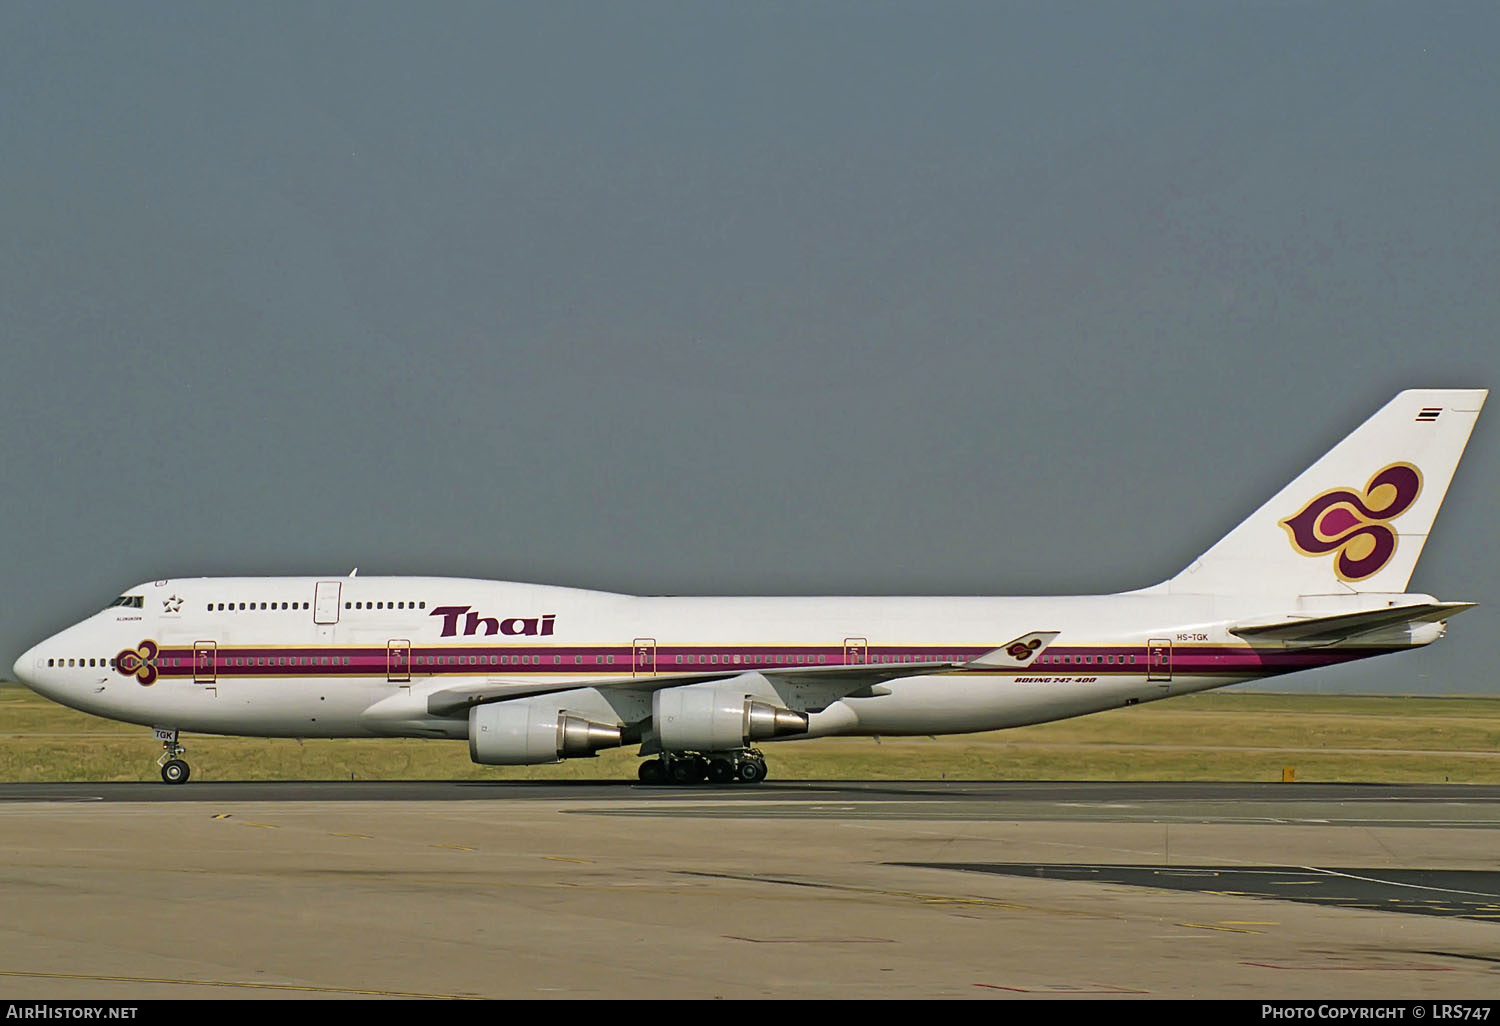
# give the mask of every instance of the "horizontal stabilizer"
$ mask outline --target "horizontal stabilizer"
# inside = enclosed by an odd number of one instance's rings
[[[1037,655],[1055,640],[1061,632],[1053,631],[1035,631],[1024,635],[965,664],[967,668],[979,669],[988,668],[1015,668],[1029,665],[1035,661]]]
[[[1473,607],[1476,603],[1421,603],[1347,614],[1306,618],[1289,618],[1272,622],[1231,625],[1230,632],[1249,641],[1277,641],[1310,644],[1331,644],[1390,627],[1440,621]]]

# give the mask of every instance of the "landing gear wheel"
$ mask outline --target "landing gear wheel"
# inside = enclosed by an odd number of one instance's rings
[[[660,784],[666,781],[666,772],[660,759],[652,759],[642,763],[637,771],[640,782],[647,784]]]
[[[163,781],[169,784],[183,784],[189,779],[190,769],[187,763],[180,758],[186,751],[179,741],[178,731],[174,729],[169,731],[164,728],[156,728],[156,736],[163,741],[163,752],[157,761],[160,768]]]
[[[735,776],[734,766],[726,759],[714,759],[709,762],[707,770],[707,778],[711,783],[720,784],[731,782]]]
[[[706,766],[702,759],[690,757],[673,760],[668,771],[673,782],[678,784],[686,785],[697,783],[703,780],[706,774]]]
[[[747,760],[740,763],[737,770],[738,779],[744,783],[757,783],[763,781],[766,776],[766,767],[763,762],[756,760]]]

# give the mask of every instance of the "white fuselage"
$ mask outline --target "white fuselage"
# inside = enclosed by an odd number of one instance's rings
[[[354,577],[348,578],[210,578],[160,581],[138,586],[112,606],[35,646],[16,662],[17,676],[38,692],[65,705],[113,719],[170,729],[250,736],[331,737],[401,736],[466,738],[469,718],[428,712],[428,695],[459,682],[532,682],[548,686],[579,682],[568,704],[626,727],[650,716],[649,695],[603,694],[589,683],[674,674],[744,672],[774,668],[924,662],[966,663],[1028,631],[1060,632],[1034,663],[1010,669],[962,668],[902,678],[832,700],[817,687],[780,696],[810,715],[806,737],[846,734],[930,734],[980,731],[1047,721],[1426,644],[1443,633],[1439,623],[1362,637],[1357,643],[1304,647],[1246,643],[1226,628],[1247,618],[1334,614],[1428,600],[1428,596],[1355,594],[1315,599],[1168,594],[1158,589],[1107,596],[991,598],[700,598],[648,597],[467,579]]]

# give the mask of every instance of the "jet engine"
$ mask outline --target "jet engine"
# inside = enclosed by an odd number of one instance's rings
[[[472,762],[486,765],[515,765],[559,762],[568,758],[594,756],[598,750],[621,746],[623,733],[619,725],[596,722],[557,707],[555,703],[531,699],[473,706],[469,716],[469,744]]]
[[[730,751],[744,748],[752,742],[806,733],[810,722],[807,714],[792,711],[746,694],[731,683],[712,686],[690,686],[657,691],[653,697],[653,722],[663,748],[668,751]]]

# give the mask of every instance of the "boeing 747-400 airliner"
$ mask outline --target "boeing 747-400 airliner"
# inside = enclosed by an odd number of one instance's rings
[[[1056,597],[960,597],[704,598],[648,597],[482,580],[398,577],[158,579],[129,589],[108,607],[29,650],[15,664],[16,677],[44,696],[90,714],[155,727],[163,780],[182,784],[189,776],[178,731],[265,737],[412,737],[467,740],[474,762],[492,765],[551,763],[622,745],[639,745],[643,782],[759,782],[767,772],[759,743],[840,735],[928,735],[983,731],[1044,722],[1427,645],[1444,634],[1447,618],[1473,605],[1405,591],[1485,398],[1486,390],[1409,390],[1400,394],[1179,574],[1154,586],[1120,594]]]

